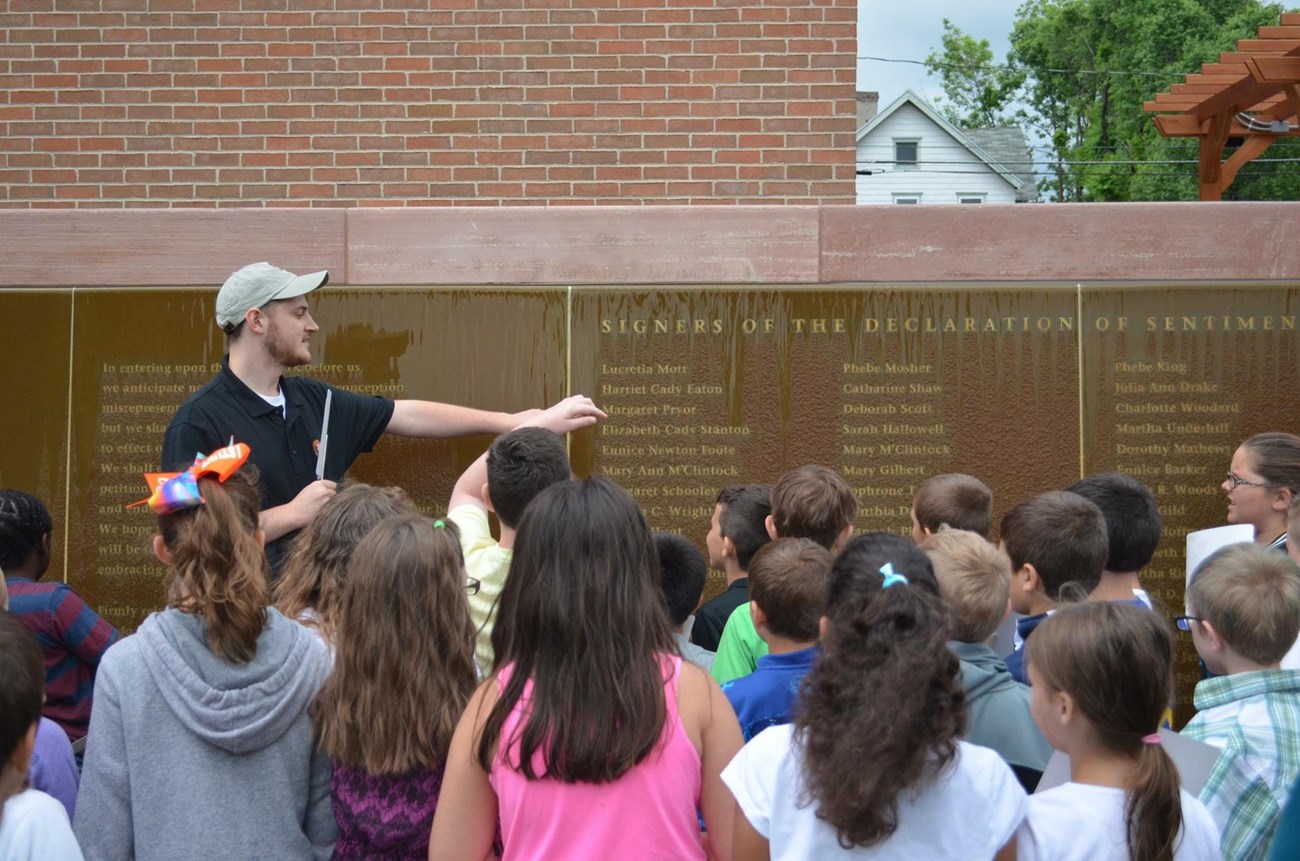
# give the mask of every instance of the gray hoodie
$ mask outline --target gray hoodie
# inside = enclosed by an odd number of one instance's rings
[[[306,708],[328,675],[328,655],[318,636],[269,608],[253,661],[241,665],[216,657],[204,642],[204,625],[200,617],[170,609],[149,616],[134,635],[118,642],[105,655],[99,669],[74,829],[88,859],[284,859],[329,858],[337,832],[330,806],[328,756],[315,747]]]
[[[1010,765],[1027,767],[1039,771],[1044,768],[1053,751],[1041,735],[1030,713],[1030,688],[1014,680],[1001,659],[986,644],[951,641],[948,645],[960,660],[962,683],[966,693],[969,712],[969,723],[965,741],[993,749]]]

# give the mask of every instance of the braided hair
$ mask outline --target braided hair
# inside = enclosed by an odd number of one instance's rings
[[[44,504],[36,497],[18,490],[0,490],[0,570],[10,570],[19,568],[26,562],[32,551],[40,545],[42,538],[53,530],[52,519]]]

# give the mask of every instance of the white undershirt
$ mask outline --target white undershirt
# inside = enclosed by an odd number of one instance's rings
[[[280,409],[283,418],[287,419],[286,399],[282,390],[279,390],[275,396],[258,395],[270,405]]]

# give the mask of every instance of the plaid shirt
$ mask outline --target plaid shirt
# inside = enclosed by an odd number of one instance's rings
[[[1206,679],[1196,686],[1194,700],[1198,713],[1183,730],[1183,734],[1223,749],[1200,796],[1222,831],[1222,850],[1225,861],[1252,861],[1266,858],[1288,792],[1300,773],[1300,670],[1263,670]]]

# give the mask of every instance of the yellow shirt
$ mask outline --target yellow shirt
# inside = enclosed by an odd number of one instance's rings
[[[487,511],[475,505],[463,504],[449,512],[448,517],[460,529],[461,543],[468,576],[477,579],[480,583],[478,594],[468,596],[469,613],[476,629],[475,659],[481,673],[484,677],[492,671],[494,659],[491,642],[497,600],[504,585],[512,556],[511,550],[502,548],[492,536]]]

